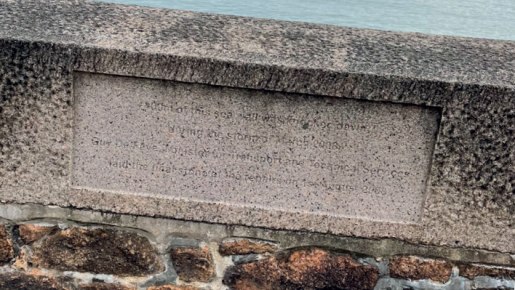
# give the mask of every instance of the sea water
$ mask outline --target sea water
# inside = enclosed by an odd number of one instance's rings
[[[393,31],[418,32],[433,34],[452,35],[494,39],[515,40],[515,0],[259,0],[255,1],[241,0],[102,0],[105,2],[187,10],[203,12],[264,18],[328,24],[361,28],[368,28]]]

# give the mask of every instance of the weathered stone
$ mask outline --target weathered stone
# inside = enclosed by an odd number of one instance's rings
[[[467,278],[471,280],[479,276],[486,276],[500,278],[511,279],[515,279],[515,268],[510,268],[496,267],[484,265],[472,264],[458,264],[459,271],[459,275]]]
[[[500,286],[501,287],[487,288],[474,288],[474,290],[514,290],[514,288],[512,288]]]
[[[136,290],[136,288],[134,287],[129,287],[118,284],[105,283],[101,282],[93,282],[95,283],[88,284],[84,284],[79,286],[79,290]]]
[[[159,286],[153,286],[146,289],[148,290],[200,290],[199,288],[191,286],[170,285],[169,285],[163,285]]]
[[[232,260],[234,264],[238,264],[247,263],[259,260],[260,258],[258,254],[250,254],[248,255],[235,255],[231,257],[231,261]]]
[[[171,249],[170,253],[172,262],[178,275],[181,280],[188,282],[198,281],[203,282],[207,282],[211,280],[215,274],[215,270],[212,256],[208,247],[176,247]]]
[[[406,240],[415,243],[445,246],[455,246],[515,254],[515,247],[510,229],[514,217],[513,176],[515,171],[510,143],[513,140],[513,111],[515,109],[513,42],[374,31],[103,4],[92,1],[0,1],[0,136],[3,137],[0,196],[3,202],[55,204],[63,207],[87,208],[135,215],[163,216],[180,219],[335,234],[341,236]],[[262,186],[264,191],[272,182],[277,189],[267,201],[256,190],[254,195],[243,192],[221,196],[235,200],[235,203],[199,200],[219,197],[228,182],[239,186],[247,180],[234,181],[233,171],[225,177],[205,178],[200,170],[193,177],[188,169],[205,167],[201,159],[195,166],[181,166],[174,162],[176,177],[198,185],[208,179],[212,187],[201,187],[207,191],[177,190],[151,183],[152,179],[139,180],[138,164],[132,164],[132,169],[117,170],[116,179],[131,174],[124,180],[100,183],[94,179],[76,179],[80,169],[76,153],[74,128],[78,126],[75,111],[85,107],[76,104],[77,88],[72,82],[81,73],[136,76],[186,88],[200,88],[202,83],[216,86],[207,89],[220,95],[212,95],[213,106],[233,92],[253,97],[252,103],[271,95],[291,96],[291,102],[306,103],[311,96],[321,102],[342,103],[341,100],[368,100],[372,105],[414,107],[442,112],[431,166],[415,168],[429,172],[431,181],[424,192],[413,193],[426,204],[409,211],[404,207],[412,193],[392,201],[400,206],[367,213],[385,216],[368,220],[359,208],[347,207],[348,213],[322,210],[358,204],[366,211],[368,199],[380,203],[380,199],[389,201],[384,191],[387,187],[367,188],[372,193],[363,201],[346,179],[367,179],[344,164],[334,164],[334,170],[348,172],[341,181],[334,184],[320,175],[319,183],[301,182],[293,195],[284,195],[283,187],[290,192],[295,180],[276,179],[276,174],[288,175],[281,166],[260,177],[270,183]],[[118,164],[147,156],[158,137],[139,136],[130,130],[135,139],[113,143],[121,144]],[[384,180],[389,183],[386,193],[411,186],[398,181],[399,170],[386,169],[393,176]],[[178,148],[193,153],[220,156],[220,160],[237,155],[232,149],[198,153],[192,146]],[[388,147],[368,151],[368,142],[361,146],[372,160],[376,155],[388,157]],[[147,100],[129,90],[130,103],[120,103],[132,107]],[[411,216],[416,224],[391,222],[390,215]],[[374,123],[374,116],[364,124],[392,130],[388,123]],[[355,166],[384,176],[385,168]],[[318,148],[331,156],[349,151]],[[245,135],[256,127],[244,126],[234,128]],[[119,125],[139,124],[129,113],[125,123]],[[344,114],[325,125],[334,125],[347,118]],[[176,99],[157,90],[157,95],[166,100]],[[267,168],[252,160],[237,162]],[[218,174],[226,168],[209,164]],[[115,168],[93,167],[113,174]],[[410,141],[392,150],[413,146]],[[299,147],[299,140],[285,140]],[[348,131],[334,136],[339,141]],[[102,100],[110,103],[114,93]],[[257,198],[263,206],[251,205]],[[142,80],[136,80],[132,85],[138,87]],[[155,191],[137,187],[157,187]],[[156,173],[156,180],[167,173]],[[203,142],[197,149],[213,143]],[[350,123],[359,129],[361,122]],[[189,159],[178,156],[187,165]],[[302,182],[303,177],[291,174]],[[244,110],[230,110],[238,114]]]
[[[14,251],[12,242],[9,236],[6,228],[5,225],[0,225],[0,264],[6,263],[10,261],[14,256]]]
[[[46,226],[31,224],[22,224],[18,225],[19,236],[23,243],[28,244],[40,239],[45,236],[57,230],[57,227],[51,226]]]
[[[269,207],[272,201],[275,208],[320,213],[331,213],[379,220],[417,222],[420,217],[432,151],[438,130],[439,111],[433,108],[382,103],[378,104],[353,100],[291,95],[154,80],[78,72],[74,78],[75,112],[72,176],[76,186],[130,192],[144,192],[175,197],[253,206]],[[317,194],[298,193],[301,187],[317,192],[332,191],[330,197],[321,199]],[[119,142],[130,143],[136,140],[148,146],[128,146],[121,150]],[[204,154],[192,154],[187,148],[203,148]],[[361,178],[349,178],[348,171],[356,172]],[[193,169],[188,166],[200,163],[204,165]],[[298,198],[302,202],[292,203],[292,198]],[[369,158],[369,151],[374,151],[374,158]],[[213,152],[223,152],[223,158]],[[174,96],[167,102],[165,96]],[[224,174],[216,168],[224,168]],[[225,153],[229,147],[231,154]],[[326,183],[333,185],[328,189]]]
[[[12,263],[12,267],[23,271],[28,271],[30,267],[29,262],[30,253],[30,249],[26,247],[21,247],[14,262]]]
[[[29,275],[22,273],[17,272],[15,273],[4,273],[0,274],[0,290],[17,290],[21,289],[26,290],[69,290],[61,285],[54,279],[49,277],[43,276]]]
[[[155,249],[146,238],[134,233],[110,229],[70,228],[59,232],[49,237],[33,248],[33,256],[31,261],[33,266],[60,270],[111,274],[125,276],[141,276],[162,271],[164,267]]]
[[[219,251],[220,254],[225,256],[232,255],[241,255],[256,254],[273,253],[277,251],[278,247],[277,245],[268,242],[255,240],[243,239],[238,239],[236,240],[232,240],[224,241],[220,244]]]
[[[331,289],[360,290],[373,289],[378,279],[378,271],[375,267],[360,264],[347,255],[338,255],[318,248],[297,250],[287,253],[281,253],[256,262],[236,265],[228,269],[223,280],[224,284],[235,290],[240,290],[313,289]]]
[[[444,260],[424,259],[413,256],[397,256],[391,258],[389,262],[390,276],[394,278],[417,280],[425,279],[429,279],[437,282],[444,283],[448,281],[452,272],[452,265],[448,262]]]

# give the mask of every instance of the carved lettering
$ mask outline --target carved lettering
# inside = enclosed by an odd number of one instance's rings
[[[114,76],[79,73],[75,75],[75,134],[73,172],[73,186],[161,195],[202,201],[230,203],[236,206],[264,207],[276,210],[298,211],[399,222],[417,222],[420,214],[437,128],[439,112],[433,108],[322,97],[276,93]]]

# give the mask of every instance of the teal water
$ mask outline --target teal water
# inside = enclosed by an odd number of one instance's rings
[[[307,22],[330,24],[344,26],[395,31],[420,32],[434,34],[466,36],[472,37],[496,39],[515,40],[515,0],[261,0],[257,1],[235,0],[102,0],[107,2],[186,10],[213,13]]]

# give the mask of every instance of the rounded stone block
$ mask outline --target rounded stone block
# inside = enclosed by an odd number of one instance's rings
[[[11,273],[0,273],[0,290],[12,290],[16,289],[33,290],[70,290],[62,286],[61,286],[59,282],[52,278],[44,276],[29,275],[22,273],[15,272]]]
[[[186,282],[192,282],[196,281],[201,282],[208,282],[215,276],[215,269],[212,255],[208,247],[175,247],[170,250],[170,255],[172,263],[180,279]]]
[[[303,249],[285,253],[279,253],[274,256],[254,262],[236,265],[227,270],[223,282],[232,289],[239,290],[312,289],[361,290],[373,289],[377,282],[379,274],[375,267],[358,263],[352,257],[329,252],[322,249],[314,248],[312,249]]]
[[[219,252],[222,256],[237,255],[262,254],[268,253],[272,253],[277,252],[278,246],[272,243],[264,241],[245,239],[229,239],[231,240],[226,240],[221,243],[219,248]]]
[[[459,271],[459,275],[472,280],[480,276],[486,276],[499,278],[510,279],[515,279],[515,268],[499,267],[490,266],[486,265],[472,264],[458,264]]]
[[[163,271],[164,267],[155,247],[151,245],[148,239],[135,233],[113,229],[87,228],[76,227],[60,231],[34,246],[31,261],[35,267],[46,268],[64,271],[72,271],[119,275],[124,276],[143,276]]]
[[[389,262],[390,276],[394,278],[417,280],[428,279],[437,282],[444,283],[448,281],[452,273],[452,264],[444,260],[426,259],[414,256],[397,256],[392,258],[391,258]]]

